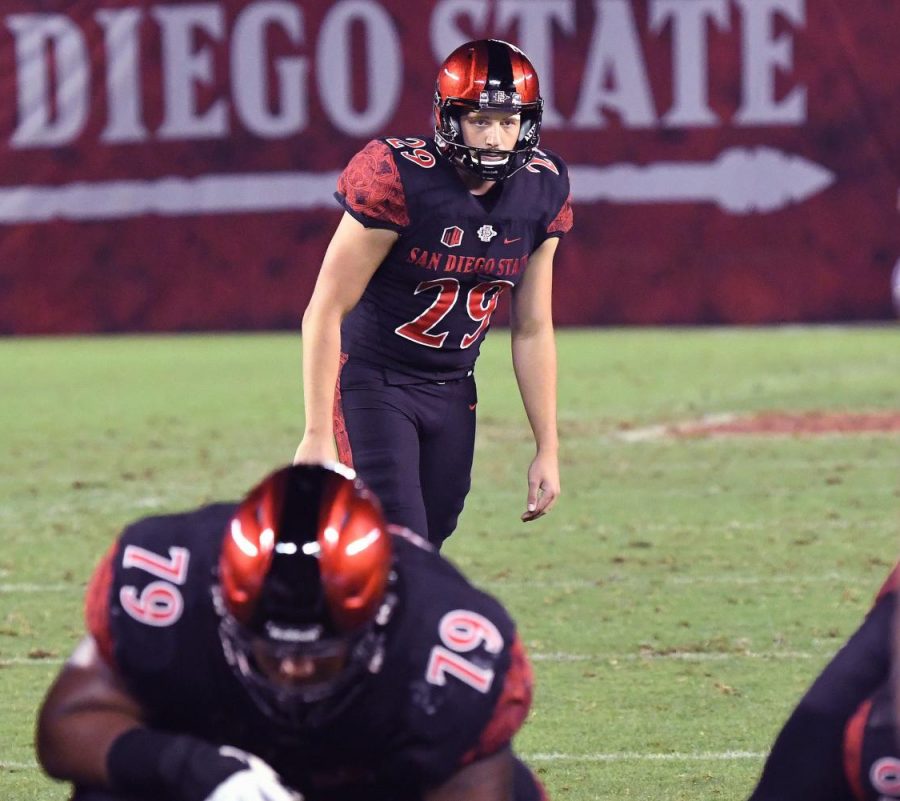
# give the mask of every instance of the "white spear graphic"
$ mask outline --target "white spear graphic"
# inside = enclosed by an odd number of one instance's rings
[[[26,185],[0,189],[0,224],[49,221],[53,219],[86,220],[120,219],[147,214],[171,216],[270,212],[334,207],[332,196],[338,173],[332,172],[267,173],[209,175],[192,178],[169,176],[147,181],[137,180],[78,182],[60,186]],[[734,215],[774,211],[818,193],[834,182],[834,174],[813,162],[762,146],[753,150],[734,148],[725,151],[712,163],[659,162],[645,166],[622,164],[609,166],[577,165],[570,167],[574,202],[581,203],[604,201],[619,203],[668,203],[713,202]]]
[[[834,182],[835,175],[823,167],[798,156],[787,154],[771,148],[761,147],[753,149],[731,148],[721,153],[715,161],[708,163],[659,162],[644,166],[621,164],[604,167],[581,165],[569,167],[575,202],[589,203],[604,200],[616,203],[664,203],[713,202],[726,211],[736,214],[771,212],[804,200],[822,191]]]
[[[153,180],[125,180],[98,182],[78,182],[56,187],[31,185],[0,189],[0,223],[40,222],[58,218],[72,220],[122,219],[147,214],[173,216],[302,210],[334,206],[332,195],[339,173],[283,173],[269,173],[209,175],[192,178],[169,176]]]

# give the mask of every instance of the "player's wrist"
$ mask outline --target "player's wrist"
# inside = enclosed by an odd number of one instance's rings
[[[304,430],[303,437],[303,441],[309,443],[318,444],[331,441],[334,435],[333,423],[330,420],[325,423],[319,424],[313,423],[309,423]]]
[[[107,756],[107,770],[113,789],[119,792],[162,797],[174,801],[205,801],[219,785],[236,772],[246,769],[246,763],[236,757],[221,754],[215,745],[188,735],[174,734],[143,727],[138,727],[125,732],[113,742]]]
[[[558,440],[548,440],[547,441],[538,443],[536,445],[536,455],[557,458],[559,453],[559,445]]]

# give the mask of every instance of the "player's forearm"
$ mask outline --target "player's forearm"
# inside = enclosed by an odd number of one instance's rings
[[[88,636],[81,641],[49,689],[39,711],[36,734],[37,756],[47,773],[56,778],[94,786],[107,786],[107,755],[112,743],[124,732],[141,725],[141,709],[137,701],[132,697],[114,671],[101,657],[95,640]]]
[[[333,432],[333,411],[335,388],[340,365],[340,351],[341,341],[340,328],[341,318],[339,314],[329,310],[321,311],[311,307],[304,316],[302,331],[303,355],[303,377],[305,422],[304,437],[330,437]]]
[[[121,712],[101,710],[65,713],[55,718],[42,718],[37,731],[37,752],[39,760],[46,773],[52,777],[79,785],[98,787],[110,787],[110,781],[107,768],[108,753],[113,742],[123,733],[140,725],[140,721]]]
[[[36,736],[37,756],[46,773],[55,778],[87,786],[110,787],[108,772],[108,755],[113,742],[123,733],[142,725],[138,706],[129,696],[112,683],[109,670],[98,663],[82,667],[69,661],[49,690],[38,717]]]
[[[512,333],[512,361],[524,408],[534,435],[536,446],[539,452],[558,452],[557,405],[557,356],[552,325],[547,324],[533,331]]]

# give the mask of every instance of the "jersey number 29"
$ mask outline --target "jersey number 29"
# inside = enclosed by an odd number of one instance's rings
[[[430,290],[437,289],[437,297],[429,307],[414,319],[396,328],[394,332],[400,336],[428,347],[441,348],[449,332],[434,333],[433,329],[451,310],[456,303],[460,293],[460,284],[456,278],[442,278],[422,282],[417,285],[415,294]],[[497,307],[500,293],[506,288],[513,286],[512,282],[503,280],[481,282],[469,291],[465,303],[469,318],[479,324],[474,332],[465,334],[460,341],[460,348],[466,349],[476,342],[489,325],[491,317]]]

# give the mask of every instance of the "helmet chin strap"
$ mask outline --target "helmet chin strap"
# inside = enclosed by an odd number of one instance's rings
[[[488,163],[499,165],[506,164],[512,155],[512,151],[493,150],[491,149],[469,147],[468,150],[473,161],[477,159],[480,163],[485,163],[485,157],[490,156]]]
[[[512,152],[505,152],[505,157],[501,159],[485,161],[484,156],[488,154],[492,155],[498,152],[480,148],[460,147],[457,152],[458,156],[457,161],[461,166],[484,180],[501,180],[507,177],[509,163],[512,156]]]
[[[522,149],[507,151],[502,151],[494,149],[473,147],[459,142],[448,141],[439,131],[435,131],[436,139],[453,149],[451,160],[459,167],[485,181],[496,181],[506,179],[525,166],[531,161],[533,154],[532,149]],[[488,161],[483,159],[484,155],[503,156],[502,160]]]

